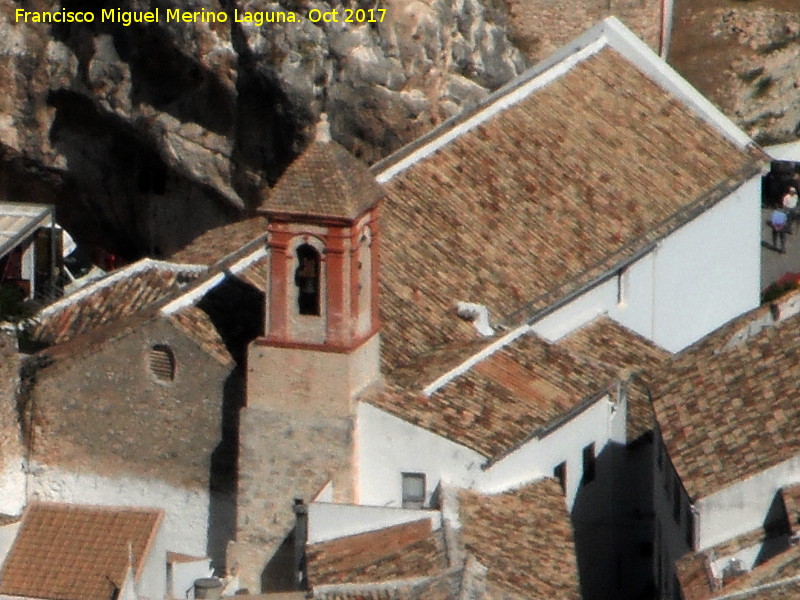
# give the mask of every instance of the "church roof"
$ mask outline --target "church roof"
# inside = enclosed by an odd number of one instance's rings
[[[287,169],[260,207],[260,212],[319,217],[354,219],[362,214],[385,194],[366,167],[334,141],[315,141]]]
[[[385,185],[388,196],[382,206],[381,285],[382,341],[387,371],[458,337],[459,319],[453,318],[452,305],[460,300],[486,305],[492,322],[513,326],[533,319],[566,298],[573,297],[653,248],[657,242],[709,209],[760,173],[762,156],[720,115],[709,117],[686,83],[651,56],[612,19],[593,31],[584,48],[568,47],[563,55],[530,70],[478,106],[373,167],[377,180]]]

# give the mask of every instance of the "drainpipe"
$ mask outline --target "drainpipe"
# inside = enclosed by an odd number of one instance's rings
[[[659,56],[664,60],[666,60],[669,50],[672,25],[673,0],[661,0],[660,36],[659,45]]]

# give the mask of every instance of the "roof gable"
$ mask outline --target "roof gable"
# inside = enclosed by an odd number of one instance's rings
[[[66,342],[78,336],[115,322],[125,320],[141,314],[166,299],[180,295],[205,272],[205,267],[180,265],[147,259],[143,259],[126,268],[118,270],[46,307],[31,319],[31,327],[26,331],[37,345],[49,346]]]

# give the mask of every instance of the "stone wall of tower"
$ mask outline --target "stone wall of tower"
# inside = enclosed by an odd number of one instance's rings
[[[229,552],[229,565],[237,569],[241,585],[251,592],[289,590],[293,584],[290,556],[293,545],[294,516],[292,508],[296,497],[311,502],[329,482],[333,482],[334,500],[338,502],[352,502],[354,497],[354,451],[355,399],[360,392],[379,379],[379,337],[377,333],[360,347],[348,353],[302,348],[285,348],[269,346],[262,340],[251,344],[248,362],[248,400],[240,421],[239,484],[237,498],[237,540]]]

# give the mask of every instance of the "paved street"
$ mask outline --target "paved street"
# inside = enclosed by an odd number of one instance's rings
[[[762,209],[761,227],[762,238],[761,290],[787,272],[800,272],[800,222],[794,224],[794,233],[786,236],[786,254],[781,254],[772,247],[772,232],[768,223],[773,209]]]

